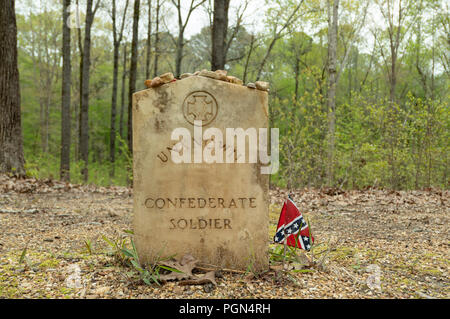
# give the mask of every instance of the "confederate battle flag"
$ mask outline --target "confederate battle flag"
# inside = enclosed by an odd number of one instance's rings
[[[282,209],[279,220],[276,233],[274,239],[275,243],[282,243],[287,237],[287,245],[301,249],[310,250],[311,246],[314,241],[314,237],[311,235],[312,242],[310,242],[310,233],[309,228],[301,213],[295,204],[290,197],[285,201]]]

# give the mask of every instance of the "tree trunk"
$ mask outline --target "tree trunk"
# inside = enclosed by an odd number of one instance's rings
[[[212,54],[211,67],[213,71],[225,68],[226,56],[226,41],[228,26],[228,13],[230,0],[214,0],[214,11],[212,31]]]
[[[151,26],[152,22],[151,9],[151,0],[148,0],[148,11],[149,9],[148,16],[148,23],[147,38],[146,47],[147,45],[146,60],[146,79],[149,79],[150,77],[150,71],[151,51]]]
[[[63,58],[62,91],[61,122],[61,150],[60,173],[60,178],[64,181],[70,181],[70,156],[71,134],[71,115],[70,111],[71,97],[71,48],[70,29],[67,24],[68,22],[70,13],[68,11],[72,0],[63,0],[63,46],[62,50]]]
[[[295,66],[294,70],[295,76],[295,100],[297,103],[298,99],[298,90],[299,86],[300,68],[300,58],[296,57],[295,60]]]
[[[395,100],[396,94],[395,96],[397,80],[396,73],[396,56],[395,52],[393,52],[392,57],[391,69],[390,84],[390,101],[392,104],[396,101]]]
[[[130,154],[132,154],[133,148],[133,143],[132,132],[133,134],[132,125],[132,96],[136,89],[137,70],[138,48],[138,30],[139,20],[140,0],[135,0],[134,6],[133,25],[132,50],[132,53],[130,67],[129,90],[128,95],[129,98],[128,103],[128,145]]]
[[[112,95],[111,112],[110,135],[110,163],[111,161],[110,177],[114,177],[115,173],[115,162],[116,140],[116,134],[117,130],[116,128],[117,106],[118,77],[119,66],[120,48],[123,36],[124,25],[129,2],[129,0],[126,1],[126,3],[122,18],[122,22],[119,32],[117,29],[116,16],[117,18],[116,5],[116,0],[112,0],[112,12],[113,34],[113,43],[114,47],[113,60],[113,84]]]
[[[21,111],[20,107],[21,99],[20,95],[19,76],[17,52],[17,29],[15,11],[15,0],[0,1],[0,102],[0,173],[13,173],[17,175],[25,175],[24,165],[23,146],[21,124]]]
[[[46,131],[46,106],[43,95],[39,97],[40,115],[40,138],[41,148],[43,153],[47,153],[48,151],[46,141],[47,132]]]
[[[332,14],[331,12],[330,3],[328,3],[328,23],[329,27],[328,34],[328,92],[327,96],[328,110],[328,154],[327,177],[327,182],[328,186],[332,186],[334,182],[334,163],[335,141],[335,119],[336,97],[337,74],[336,70],[337,58],[337,44],[338,22],[338,16],[339,0],[334,0],[333,5]]]
[[[349,64],[348,71],[348,95],[349,103],[351,106],[352,92],[352,68]]]
[[[110,177],[113,177],[115,174],[115,154],[116,122],[117,97],[118,79],[119,55],[120,43],[117,38],[116,11],[116,0],[112,0],[112,9],[113,31],[113,42],[114,47],[113,51],[113,83],[112,94],[111,111],[110,134],[110,161],[111,165],[110,172]]]
[[[250,46],[249,51],[247,55],[245,64],[243,74],[243,82],[246,83],[247,83],[247,79],[249,64],[250,60],[254,47],[254,43],[256,42],[254,34],[251,35]]]
[[[159,18],[161,3],[160,5],[160,0],[157,0],[156,9],[156,19],[155,24],[156,22],[155,38],[154,49],[155,47],[154,58],[154,70],[153,75],[154,77],[158,76],[158,68],[159,48]]]
[[[123,130],[124,117],[125,103],[125,86],[127,71],[127,46],[125,43],[124,47],[123,58],[123,71],[122,78],[121,99],[121,105],[119,125],[119,131],[120,137],[121,137],[123,141],[125,138]]]
[[[82,28],[78,28],[77,36],[78,44],[78,48],[80,56],[79,73],[79,101],[78,112],[76,116],[77,120],[77,131],[78,141],[76,145],[76,160],[77,162],[81,160],[81,118],[82,100],[81,98],[83,82],[83,64],[84,56],[82,38]],[[77,9],[77,22],[81,25],[81,19],[79,13]],[[79,7],[79,0],[76,0],[77,8]]]
[[[276,42],[279,38],[279,35],[275,34],[274,37],[271,42],[261,63],[260,63],[256,78],[256,81],[259,81],[261,77],[264,67],[267,61],[274,46]]]
[[[260,64],[257,72],[256,81],[259,81],[262,75],[263,70],[266,63],[276,42],[283,37],[283,33],[286,28],[290,25],[291,25],[292,21],[296,16],[300,8],[304,1],[305,0],[301,0],[294,9],[283,25],[282,25],[280,29],[278,31],[278,23],[274,28],[273,33],[273,37],[263,58]]]
[[[196,3],[195,0],[191,0],[189,8],[184,22],[183,23],[182,14],[181,0],[172,0],[173,5],[176,7],[178,15],[178,38],[176,42],[174,40],[176,47],[176,56],[175,60],[176,68],[175,75],[178,79],[181,74],[183,56],[183,52],[185,43],[184,38],[184,32],[192,14],[195,10],[197,8],[207,0],[201,0]]]
[[[181,73],[181,68],[183,56],[184,42],[184,35],[180,30],[179,35],[177,40],[176,51],[176,73],[175,77],[178,78],[180,77]]]
[[[91,30],[94,18],[93,0],[88,0],[87,3],[84,45],[83,51],[82,82],[80,120],[80,145],[81,159],[83,162],[82,174],[85,182],[88,182],[88,172],[89,150],[89,124],[88,120],[89,102],[90,65],[91,65],[90,57],[91,45]]]

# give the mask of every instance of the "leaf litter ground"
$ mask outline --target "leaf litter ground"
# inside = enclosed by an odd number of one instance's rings
[[[0,176],[0,298],[449,298],[449,191],[430,190],[422,191],[390,191],[378,190],[352,191],[303,189],[294,192],[294,200],[311,223],[317,246],[313,256],[307,252],[308,259],[317,262],[306,270],[297,263],[290,263],[288,271],[282,271],[281,263],[273,258],[271,270],[261,274],[224,271],[215,279],[217,286],[212,290],[203,285],[181,285],[173,280],[161,286],[144,284],[132,268],[123,266],[109,253],[108,246],[102,238],[120,238],[132,225],[132,190],[124,187],[101,187],[73,185],[50,180],[18,179]],[[286,190],[276,189],[270,191],[270,229],[267,240],[271,242],[283,201],[288,194]],[[271,251],[279,249],[271,243]]]

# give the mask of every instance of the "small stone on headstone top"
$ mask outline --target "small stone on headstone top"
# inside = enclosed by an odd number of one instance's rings
[[[259,90],[268,91],[269,89],[269,84],[268,82],[258,81],[256,83],[255,81],[256,88]]]
[[[229,73],[225,70],[216,70],[215,72],[219,74],[221,74],[227,76],[227,73]]]
[[[232,76],[227,76],[227,78],[228,82],[239,85],[243,85],[243,81],[236,77]]]
[[[215,73],[216,72],[206,70],[202,70],[199,74],[199,76],[207,77],[210,78],[214,79],[219,80],[220,78],[219,74]]]
[[[256,89],[256,85],[253,83],[249,83],[248,82],[247,87],[252,89]]]
[[[227,81],[227,71],[225,70],[216,70],[215,73],[219,75],[219,80],[226,81]]]
[[[181,74],[180,79],[184,79],[192,76],[194,75],[190,73],[183,73],[185,74]]]
[[[155,77],[151,82],[150,86],[153,88],[156,87],[160,86],[165,83],[161,80],[161,78],[159,77]]]
[[[174,80],[174,76],[173,73],[166,73],[162,75],[160,75],[160,78],[163,83],[164,84],[172,82]]]

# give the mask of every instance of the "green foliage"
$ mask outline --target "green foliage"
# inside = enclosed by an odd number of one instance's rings
[[[447,103],[420,98],[409,92],[403,105],[395,104],[383,99],[376,100],[359,92],[353,92],[351,103],[347,101],[337,107],[336,138],[336,152],[334,160],[336,173],[336,186],[351,189],[359,189],[369,187],[381,187],[397,189],[413,189],[431,187],[448,188],[448,169],[449,141],[448,130],[450,113]],[[322,111],[321,97],[317,89],[313,94],[305,93],[298,101],[273,99],[272,103],[273,125],[280,128],[280,158],[281,168],[279,174],[272,179],[278,186],[297,187],[320,187],[326,183],[325,173],[327,161],[326,154],[327,140],[325,135],[327,123],[326,113]]]
[[[145,284],[150,285],[153,283],[160,285],[159,280],[159,271],[160,267],[151,268],[147,269],[140,264],[138,254],[134,242],[132,238],[130,238],[131,248],[124,247],[120,249],[120,253],[126,258],[133,268],[138,271],[140,277]]]
[[[27,248],[28,248],[27,246],[23,249],[18,262],[20,263],[18,264],[21,264],[25,262],[26,258]]]
[[[326,138],[326,115],[322,110],[319,91],[317,90],[311,93],[307,92],[302,96],[298,102],[286,98],[282,100],[275,99],[271,102],[273,126],[280,128],[280,170],[278,178],[285,181],[287,187],[308,186],[320,186],[324,177],[325,165],[325,146],[324,142]]]
[[[95,254],[94,253],[92,241],[88,239],[87,238],[84,242],[86,250],[87,253],[91,255]]]
[[[296,256],[295,249],[288,246],[287,245],[286,253],[286,257],[284,254],[284,246],[282,245],[277,245],[269,249],[270,262],[272,263],[279,262],[283,262],[283,260],[287,261],[288,262],[294,262],[297,260]]]
[[[339,80],[336,99],[335,149],[333,158],[334,186],[348,189],[374,187],[405,189],[436,187],[449,188],[449,110],[448,16],[445,2],[437,0],[428,0],[420,4],[407,0],[402,25],[399,30],[401,38],[397,55],[397,80],[394,103],[389,100],[390,91],[389,74],[391,55],[388,27],[375,25],[367,18],[363,33],[355,35],[366,1],[341,1],[337,50]],[[329,163],[327,89],[328,26],[327,8],[322,1],[304,1],[287,26],[278,36],[261,71],[261,80],[271,82],[270,101],[270,126],[280,128],[280,171],[272,178],[272,184],[284,187],[323,187],[327,182],[326,174]],[[54,0],[38,6],[29,1],[18,4],[17,22],[24,149],[27,175],[38,178],[59,178],[61,140],[61,3]],[[132,160],[127,143],[128,93],[121,105],[121,80],[119,85],[116,129],[123,128],[117,138],[115,164],[109,162],[109,149],[113,61],[111,22],[107,14],[97,14],[92,35],[92,61],[89,114],[89,183],[101,185],[129,185],[132,180]],[[237,32],[231,24],[228,35],[237,35],[229,45],[226,68],[230,74],[241,77],[245,74],[248,82],[253,82],[274,38],[300,2],[291,0],[267,0],[264,14],[259,19],[265,27],[259,34],[246,27],[245,15]],[[79,81],[80,53],[78,49],[78,30],[73,29],[72,36],[72,121],[71,182],[83,184],[82,163],[78,161]],[[211,29],[206,27],[185,42],[182,72],[191,72],[210,67]],[[176,36],[165,30],[165,23],[160,22],[160,40],[159,73],[174,72],[175,42]],[[137,90],[144,89],[144,69],[146,54],[140,54],[138,60]],[[386,10],[386,1],[378,1],[368,10]],[[130,48],[130,25],[126,25],[124,41]],[[138,52],[146,52],[146,39],[142,38],[139,44]],[[119,79],[124,72],[120,56]],[[155,52],[151,50],[151,70]],[[120,124],[120,109],[125,112]],[[109,175],[114,164],[114,176]],[[395,18],[393,30],[397,30]],[[378,36],[371,40],[370,34]],[[236,11],[229,16],[238,16]],[[126,78],[125,89],[129,86]]]
[[[112,254],[119,263],[124,266],[130,267],[138,273],[140,278],[145,284],[150,285],[154,284],[160,285],[160,274],[162,270],[165,271],[182,273],[181,271],[161,264],[162,259],[160,253],[157,257],[153,264],[153,265],[144,266],[140,261],[132,236],[134,233],[127,229],[123,237],[116,239],[112,239],[102,236],[103,240],[110,246]]]
[[[132,165],[131,159],[128,153],[123,152],[116,158],[115,167],[115,174],[114,178],[109,175],[111,163],[107,161],[103,162],[98,162],[91,160],[89,167],[90,174],[88,183],[103,186],[119,185],[124,186],[128,185],[128,181],[131,180],[132,172],[129,167]],[[52,154],[39,152],[37,153],[30,152],[30,150],[25,149],[26,162],[25,167],[28,176],[40,179],[51,178],[59,178],[59,157],[57,157]],[[77,184],[83,183],[82,169],[83,165],[81,161],[71,161],[71,182]],[[93,159],[94,155],[90,154],[90,159]],[[121,147],[121,149],[127,149],[127,147]],[[75,154],[71,157],[74,158]]]
[[[117,134],[117,139],[120,145],[119,148],[120,154],[122,154],[123,167],[127,173],[126,177],[128,182],[133,180],[133,160],[132,155],[128,147],[128,146],[127,142],[118,135]]]

